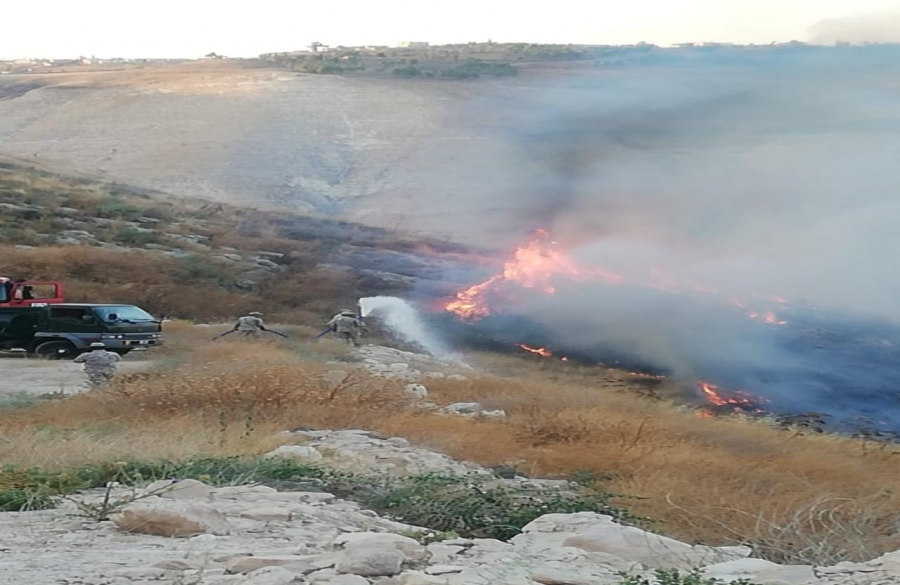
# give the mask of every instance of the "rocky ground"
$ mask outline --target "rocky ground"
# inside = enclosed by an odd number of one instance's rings
[[[593,513],[551,514],[535,520],[509,542],[487,539],[448,538],[426,544],[427,529],[401,524],[321,491],[281,491],[258,484],[215,488],[195,480],[162,480],[138,490],[113,488],[113,502],[119,502],[107,520],[93,520],[84,515],[105,497],[99,492],[80,494],[55,510],[0,514],[0,584],[124,585],[134,583],[269,585],[599,585],[619,583],[621,571],[651,578],[655,569],[701,569],[704,575],[725,580],[748,579],[761,585],[888,585],[900,581],[900,551],[864,564],[844,563],[835,567],[783,566],[752,557],[750,548],[693,546],[614,522],[610,517]],[[296,431],[284,434],[285,446],[269,456],[294,457],[339,469],[368,469],[394,473],[434,472],[490,474],[489,470],[409,445],[404,439],[376,437],[366,431]],[[535,480],[518,478],[500,481],[527,483]]]
[[[689,544],[619,523],[610,516],[589,512],[545,515],[533,521],[508,542],[487,538],[463,538],[383,517],[353,501],[354,489],[341,489],[342,499],[326,491],[317,481],[216,487],[191,479],[166,478],[137,488],[113,485],[67,497],[56,509],[0,514],[0,585],[114,585],[164,583],[178,585],[620,585],[625,573],[654,582],[657,569],[700,570],[703,576],[728,581],[744,579],[759,585],[888,585],[900,582],[900,551],[863,563],[842,563],[834,567],[784,566],[754,557],[750,547],[712,547]],[[294,429],[280,433],[282,445],[262,458],[282,458],[358,477],[397,478],[427,474],[463,477],[474,485],[508,488],[522,494],[569,493],[578,486],[568,481],[522,477],[512,469],[490,469],[412,445],[404,438],[379,436],[364,430],[326,430]],[[437,409],[428,399],[428,379],[472,375],[473,370],[464,364],[371,344],[359,349],[350,363],[338,362],[324,377],[336,385],[358,371],[403,381],[415,405]],[[76,377],[75,364],[10,359],[1,359],[43,379]],[[447,416],[505,416],[501,411],[486,411],[477,403],[459,403],[440,409]]]

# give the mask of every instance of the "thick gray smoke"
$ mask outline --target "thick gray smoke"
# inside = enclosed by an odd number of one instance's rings
[[[530,98],[537,109],[510,135],[524,179],[491,199],[492,209],[508,209],[510,225],[547,228],[585,266],[599,266],[622,273],[632,283],[646,282],[650,273],[681,284],[700,283],[719,292],[708,297],[615,285],[561,284],[553,297],[534,296],[510,309],[544,325],[567,347],[607,347],[626,352],[688,378],[719,374],[752,390],[787,397],[808,408],[822,407],[823,397],[852,390],[860,368],[883,369],[866,392],[879,392],[884,379],[897,377],[897,363],[871,364],[863,351],[841,364],[817,349],[828,343],[799,308],[776,312],[789,323],[782,328],[749,321],[740,310],[726,311],[728,297],[755,298],[761,311],[775,295],[823,312],[884,321],[900,319],[900,276],[895,255],[900,248],[900,91],[897,82],[899,48],[798,48],[789,50],[697,53],[687,61],[607,72],[551,85],[543,96]]]
[[[526,215],[535,226],[550,229],[561,245],[570,246],[583,262],[626,270],[661,269],[681,281],[701,282],[724,291],[776,295],[820,306],[891,318],[900,318],[900,272],[891,268],[900,242],[900,89],[895,82],[899,67],[876,68],[860,49],[858,62],[843,54],[822,58],[771,57],[760,63],[726,65],[711,57],[703,66],[643,68],[556,87],[552,99],[542,100],[541,120],[514,137],[529,181],[497,195],[509,197],[517,226]]]

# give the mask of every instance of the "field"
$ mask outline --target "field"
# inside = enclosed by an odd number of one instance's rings
[[[515,358],[485,354],[467,356],[483,372],[464,381],[430,380],[430,397],[440,404],[473,400],[509,413],[503,421],[477,421],[408,411],[399,383],[356,374],[338,388],[327,383],[321,374],[334,367],[323,362],[348,359],[347,349],[334,343],[209,341],[210,328],[175,322],[168,326],[171,341],[150,371],[126,376],[108,389],[51,401],[26,404],[5,412],[0,427],[0,460],[9,465],[58,472],[84,465],[134,460],[183,460],[193,456],[255,455],[278,445],[278,431],[291,428],[367,428],[486,465],[505,465],[532,476],[577,478],[622,496],[617,502],[631,511],[652,518],[653,529],[689,542],[750,544],[761,556],[782,562],[817,563],[867,559],[900,547],[896,527],[900,517],[900,498],[894,488],[900,479],[893,446],[868,444],[845,437],[810,435],[737,418],[700,418],[697,412],[640,395],[636,387],[607,376]],[[298,339],[313,330],[287,327]],[[517,370],[517,379],[503,375]]]

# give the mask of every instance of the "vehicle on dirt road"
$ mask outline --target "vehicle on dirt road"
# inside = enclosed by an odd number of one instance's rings
[[[163,341],[161,322],[143,310],[133,305],[115,304],[46,304],[37,303],[18,307],[0,306],[0,350],[10,350],[25,351],[29,355],[53,359],[71,359],[88,350],[91,343],[102,342],[109,351],[124,355],[137,348],[147,348],[161,345]]]

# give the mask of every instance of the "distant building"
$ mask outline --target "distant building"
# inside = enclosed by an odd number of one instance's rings
[[[398,43],[398,48],[420,49],[429,48],[429,42],[422,42],[405,41]]]

